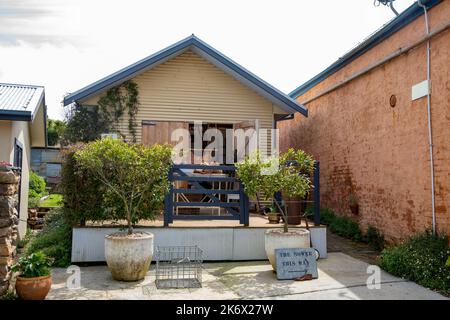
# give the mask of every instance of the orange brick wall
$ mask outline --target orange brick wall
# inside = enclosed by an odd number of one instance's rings
[[[388,240],[396,241],[416,232],[431,228],[432,218],[426,97],[411,102],[411,86],[426,79],[426,45],[424,44],[356,79],[344,86],[308,104],[309,118],[297,114],[293,120],[280,122],[278,126],[281,131],[281,148],[295,147],[303,149],[314,156],[321,163],[321,195],[322,205],[333,209],[338,213],[350,216],[359,221],[363,229],[372,224],[381,230]],[[450,31],[447,30],[431,39],[431,71],[432,93],[431,102],[436,184],[436,209],[438,230],[450,234]],[[300,103],[328,87],[400,48],[412,43],[424,36],[423,15],[410,24],[298,98]],[[430,10],[431,31],[450,22],[450,1],[445,1]],[[359,201],[359,215],[351,215],[348,198],[350,193],[354,193]],[[393,109],[388,102],[391,95],[396,95],[397,103]]]

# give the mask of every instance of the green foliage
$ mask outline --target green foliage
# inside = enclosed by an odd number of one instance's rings
[[[38,197],[33,197],[29,196],[28,203],[28,208],[38,208],[40,204],[40,198]]]
[[[66,122],[67,124],[60,143],[64,145],[74,144],[78,142],[88,142],[100,138],[101,133],[108,133],[110,126],[108,122],[99,111],[99,108],[95,106],[85,106],[75,105],[67,117]]]
[[[45,180],[37,174],[32,171],[30,171],[29,178],[29,197],[35,198],[39,198],[43,196],[45,192],[46,184]]]
[[[341,236],[357,241],[362,241],[362,233],[359,227],[358,223],[347,217],[336,216],[335,218],[329,226],[331,232],[335,233]]]
[[[322,224],[328,225],[332,224],[336,217],[336,216],[333,212],[333,211],[327,208],[321,208],[320,213],[320,219]]]
[[[128,232],[132,233],[132,224],[136,224],[140,219],[154,219],[156,214],[162,209],[164,198],[169,189],[168,173],[172,164],[171,157],[171,147],[167,145],[155,145],[151,147],[140,145],[130,145],[120,140],[115,140],[108,138],[90,143],[76,152],[74,157],[81,168],[86,170],[103,184],[102,193],[95,192],[96,196],[102,195],[102,205],[109,220],[115,220],[126,219],[128,224]]]
[[[50,275],[50,267],[53,261],[47,257],[42,251],[38,251],[32,254],[19,258],[18,262],[11,268],[15,272],[19,272],[22,277],[29,278],[37,277],[46,276]]]
[[[19,299],[16,293],[12,290],[8,290],[3,296],[2,295],[0,300],[17,300]]]
[[[81,167],[73,155],[84,147],[82,144],[78,144],[64,150],[63,155],[63,162],[61,174],[61,180],[60,187],[63,194],[64,212],[65,216],[71,224],[76,224],[80,222],[88,220],[95,221],[103,221],[107,219],[107,214],[103,205],[102,198],[100,195],[104,193],[104,187],[97,177],[93,175],[86,169]]]
[[[40,203],[40,206],[43,207],[58,207],[62,205],[63,197],[61,194],[50,194],[47,198]]]
[[[120,119],[123,117],[126,110],[128,117],[128,128],[132,138],[132,142],[136,142],[136,133],[135,129],[136,125],[136,121],[135,117],[137,113],[139,104],[138,96],[139,96],[137,84],[129,80],[118,86],[109,89],[104,96],[100,99],[98,103],[103,116],[111,125],[110,129],[114,132],[120,133],[119,126]]]
[[[82,142],[86,143],[100,138],[102,133],[117,133],[123,135],[120,131],[119,124],[126,113],[128,121],[128,129],[131,135],[131,142],[136,142],[136,116],[139,105],[139,94],[137,84],[132,81],[126,81],[120,85],[107,90],[106,94],[98,101],[98,106],[86,106],[76,105],[68,115],[66,121],[67,125],[63,133],[62,144],[67,145]]]
[[[66,126],[65,122],[60,120],[56,120],[48,119],[47,122],[47,134],[48,144],[49,146],[53,146],[57,145],[64,133]]]
[[[322,224],[327,225],[330,231],[343,237],[357,241],[363,241],[363,236],[358,224],[358,223],[347,217],[339,216],[334,213],[331,209],[325,208],[321,208],[321,215],[320,219]],[[313,206],[308,206],[307,212],[313,212]]]
[[[262,193],[265,199],[274,200],[274,194],[281,191],[285,197],[305,197],[311,189],[311,181],[310,176],[313,170],[314,164],[314,160],[302,150],[289,149],[286,153],[281,154],[279,158],[272,157],[264,161],[258,153],[246,158],[241,162],[236,164],[238,177],[242,182],[244,186],[244,190],[248,196],[255,197],[258,192]],[[286,213],[280,206],[278,209],[285,219],[284,231],[288,232],[287,217]]]
[[[27,228],[25,236],[21,239],[19,241],[17,245],[18,248],[23,248],[29,243],[32,238],[33,235],[31,229]]]
[[[32,239],[26,247],[26,253],[29,254],[40,252],[42,252],[46,255],[54,260],[53,265],[57,267],[67,267],[71,261],[71,244],[72,230],[71,225],[67,220],[62,209],[53,209],[46,217],[43,229]]]
[[[383,234],[381,234],[379,230],[373,226],[369,226],[365,235],[364,236],[364,241],[368,243],[371,248],[372,249],[376,251],[382,251],[385,245],[385,240]]]
[[[327,225],[332,232],[344,237],[357,241],[365,242],[370,246],[372,250],[376,251],[380,251],[384,248],[385,244],[385,240],[383,235],[377,228],[373,226],[369,226],[366,233],[364,235],[359,227],[358,223],[349,218],[336,215],[331,209],[322,207],[320,211],[320,216],[321,224]],[[313,213],[314,207],[311,205],[306,208],[306,212],[312,215]]]
[[[450,249],[448,245],[448,237],[435,235],[430,232],[425,233],[413,236],[406,241],[397,246],[385,249],[383,251],[380,258],[380,266],[388,272],[392,274],[415,282],[431,289],[439,290],[447,294],[450,293],[450,269],[444,265],[450,254]]]

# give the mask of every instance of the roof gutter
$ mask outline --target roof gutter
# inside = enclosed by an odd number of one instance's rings
[[[22,121],[32,121],[33,117],[30,111],[26,111],[6,110],[0,110],[0,120]]]

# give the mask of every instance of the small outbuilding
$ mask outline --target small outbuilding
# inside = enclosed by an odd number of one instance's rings
[[[0,83],[0,161],[12,164],[13,166],[21,168],[21,176],[19,204],[19,215],[20,219],[19,228],[19,232],[21,236],[25,235],[28,206],[28,189],[31,151],[31,147],[46,147],[46,117],[45,96],[44,87],[40,86]]]

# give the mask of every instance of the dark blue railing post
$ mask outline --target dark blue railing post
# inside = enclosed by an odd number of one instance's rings
[[[313,195],[314,199],[314,223],[316,226],[320,225],[320,169],[319,162],[315,160],[314,168],[313,181],[314,187],[314,191]]]
[[[173,170],[171,167],[168,174],[169,188],[168,192],[165,197],[164,204],[164,226],[166,227],[171,223],[173,222],[173,174]]]
[[[244,204],[244,220],[243,224],[248,227],[249,225],[249,197],[243,191],[243,197],[242,201]]]
[[[246,211],[244,199],[245,195],[242,182],[239,181],[239,218],[240,224],[245,224],[245,211]]]
[[[244,188],[242,182],[239,181],[239,202],[240,214],[239,219],[241,224],[245,226],[249,226],[249,199],[247,195],[245,193]]]

